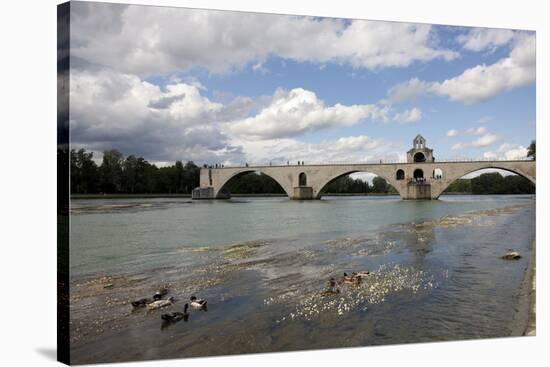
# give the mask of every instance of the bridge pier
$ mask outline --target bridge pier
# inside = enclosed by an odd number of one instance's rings
[[[296,200],[311,200],[316,199],[313,194],[313,188],[309,186],[298,186],[293,188],[293,196],[289,199]]]
[[[212,187],[198,187],[192,190],[192,199],[195,200],[202,200],[215,199],[214,192],[214,188]]]
[[[411,183],[407,184],[406,194],[401,194],[401,198],[405,200],[427,200],[438,199],[433,197],[432,198],[431,188],[431,184],[426,182],[427,183]]]

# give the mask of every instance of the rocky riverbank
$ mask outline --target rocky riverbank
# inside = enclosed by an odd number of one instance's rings
[[[528,265],[526,268],[524,277],[518,296],[517,308],[515,308],[516,314],[513,324],[512,336],[536,336],[536,246],[535,241],[533,241],[531,254]]]

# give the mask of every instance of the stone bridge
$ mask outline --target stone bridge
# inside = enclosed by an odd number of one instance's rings
[[[261,172],[273,178],[284,190],[290,199],[306,200],[311,199],[320,199],[329,183],[341,177],[352,173],[363,172],[375,174],[383,178],[398,191],[402,199],[437,199],[451,183],[469,173],[488,168],[505,170],[523,176],[535,184],[536,162],[531,160],[489,161],[468,161],[436,162],[432,150],[426,146],[426,141],[420,134],[413,139],[413,146],[407,153],[407,163],[351,164],[332,164],[268,166],[218,168],[202,168],[200,174],[200,187],[193,190],[193,199],[218,199],[230,197],[229,188],[231,181],[251,172]]]
[[[505,170],[523,176],[535,184],[536,176],[536,165],[534,160],[516,160],[512,161],[478,161],[448,162],[423,162],[376,164],[335,164],[238,167],[216,168],[202,168],[200,174],[200,187],[194,190],[193,199],[213,199],[230,198],[228,187],[230,182],[245,174],[252,172],[260,172],[269,176],[279,183],[290,199],[304,200],[309,199],[320,199],[329,183],[343,176],[358,172],[366,172],[378,175],[383,178],[397,190],[402,199],[437,199],[441,194],[451,183],[469,173],[483,169],[493,168]]]

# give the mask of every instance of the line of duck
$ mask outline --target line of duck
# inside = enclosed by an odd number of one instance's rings
[[[142,298],[131,302],[133,309],[143,308],[147,308],[148,311],[152,311],[174,305],[175,301],[174,297],[163,298],[169,293],[168,287],[163,287],[154,294],[152,298]],[[190,296],[190,303],[185,303],[183,312],[175,311],[161,314],[161,318],[163,321],[163,328],[167,324],[172,324],[182,320],[187,323],[189,316],[188,308],[190,307],[199,311],[207,311],[208,302],[204,299],[200,299],[195,296]]]
[[[340,280],[336,281],[335,277],[331,277],[326,283],[326,286],[322,293],[323,296],[330,296],[340,294],[340,289],[336,286],[341,285],[347,285],[358,286],[362,283],[363,279],[371,273],[368,271],[363,271],[359,272],[353,272],[348,275],[345,271],[343,276]]]

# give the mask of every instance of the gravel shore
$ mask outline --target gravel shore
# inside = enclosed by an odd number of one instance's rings
[[[536,336],[536,251],[536,245],[534,240],[528,267],[525,272],[525,276],[518,297],[518,301],[512,336]]]

